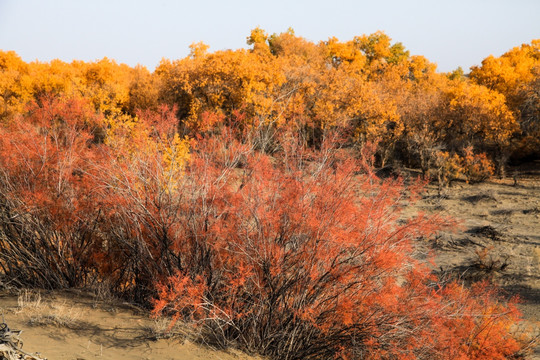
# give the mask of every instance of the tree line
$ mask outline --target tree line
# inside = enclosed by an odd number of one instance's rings
[[[163,103],[175,108],[181,133],[191,137],[229,123],[238,111],[245,117],[237,126],[259,128],[260,146],[270,152],[276,150],[275,134],[285,129],[295,130],[310,146],[319,147],[325,132],[338,130],[345,134],[343,145],[360,150],[369,142],[377,143],[377,166],[407,166],[421,169],[426,176],[444,181],[458,178],[478,182],[496,173],[502,176],[509,160],[515,163],[540,156],[539,85],[540,60],[539,39],[512,49],[498,58],[489,56],[466,76],[460,68],[450,73],[437,73],[435,65],[422,56],[411,56],[401,43],[394,43],[382,32],[360,36],[344,43],[333,37],[317,44],[296,36],[292,30],[270,36],[257,27],[248,38],[249,49],[208,52],[208,46],[203,43],[192,44],[189,57],[173,61],[164,59],[152,73],[142,66],[132,68],[105,58],[92,63],[59,61],[24,63],[14,52],[2,52],[0,58],[0,96],[2,104],[0,118],[7,119],[23,111],[29,103],[50,96],[88,99],[96,111],[111,121],[123,121],[128,117],[135,118],[138,111],[156,111]]]

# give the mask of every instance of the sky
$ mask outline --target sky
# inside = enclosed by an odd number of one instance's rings
[[[499,56],[511,48],[540,37],[540,0],[370,0],[275,0],[267,2],[239,0],[191,0],[0,0],[0,50],[15,50],[25,61],[49,61],[56,58],[66,61],[78,60],[91,61],[107,57],[132,66],[140,64],[153,70],[162,58],[179,59],[188,55],[190,43],[202,41],[210,46],[210,51],[247,47],[246,38],[252,29],[260,27],[271,34],[285,32],[290,26],[296,34],[314,42],[323,41],[333,36],[343,41],[351,40],[355,36],[382,30],[396,42],[401,42],[414,55],[422,55],[438,65],[438,71],[450,71],[460,66],[467,72],[471,66],[478,65],[489,55]]]

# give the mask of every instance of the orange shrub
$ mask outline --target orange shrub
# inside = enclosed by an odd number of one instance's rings
[[[178,263],[175,274],[157,284],[158,296],[154,303],[154,315],[168,314],[201,327],[204,334],[223,344],[231,344],[274,358],[307,359],[329,358],[388,359],[491,359],[509,356],[521,349],[510,333],[509,326],[519,318],[513,306],[497,302],[485,285],[468,290],[457,284],[437,285],[427,266],[414,259],[412,241],[419,236],[428,237],[447,222],[443,218],[420,215],[405,222],[400,221],[400,203],[413,201],[405,193],[402,182],[398,180],[382,182],[371,176],[358,176],[360,165],[343,157],[327,143],[318,153],[307,150],[293,138],[283,146],[285,154],[278,160],[247,150],[231,136],[201,140],[186,173],[192,194],[171,244],[171,255]],[[228,149],[231,159],[245,158],[241,168],[232,160],[227,167],[215,154],[218,149]]]
[[[81,285],[88,280],[88,274],[92,272],[92,260],[102,241],[100,236],[95,237],[92,230],[100,220],[100,203],[93,195],[92,183],[87,175],[88,163],[95,157],[92,150],[93,132],[101,121],[86,101],[59,97],[55,98],[41,98],[39,103],[30,104],[28,112],[5,124],[0,124],[0,248],[0,264],[4,275],[9,276],[18,285],[54,288]]]
[[[493,162],[488,159],[485,153],[474,154],[471,146],[465,149],[465,155],[462,160],[464,172],[465,177],[466,175],[467,182],[475,183],[484,181],[490,178],[494,173],[494,167]]]

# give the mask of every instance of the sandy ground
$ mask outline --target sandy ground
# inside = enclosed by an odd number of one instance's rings
[[[156,339],[156,335],[162,335],[167,327],[166,322],[157,322],[149,318],[147,314],[135,308],[118,303],[99,302],[84,294],[76,291],[59,293],[33,292],[20,295],[6,293],[0,294],[0,310],[3,314],[5,321],[12,330],[23,330],[20,336],[24,344],[23,348],[26,352],[37,353],[50,360],[119,359],[141,360],[146,359],[221,360],[258,359],[235,351],[217,351],[189,341],[182,335],[167,339]]]
[[[518,295],[521,300],[520,308],[531,332],[539,335],[540,323],[540,161],[520,171],[515,184],[514,179],[494,180],[479,184],[456,183],[442,192],[440,197],[437,185],[429,185],[419,202],[406,211],[412,213],[419,210],[428,213],[435,213],[452,216],[460,225],[454,229],[440,233],[438,237],[418,244],[422,250],[435,256],[436,269],[441,273],[450,274],[466,282],[489,277],[502,288],[502,292],[507,296]],[[540,360],[540,346],[538,346],[532,358]]]

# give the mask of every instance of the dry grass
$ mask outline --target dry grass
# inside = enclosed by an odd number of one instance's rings
[[[155,318],[150,325],[144,327],[144,331],[149,335],[146,336],[150,339],[155,340],[175,338],[185,338],[190,337],[193,333],[193,329],[184,329],[180,322],[175,323],[171,328],[171,319],[164,317]]]
[[[25,289],[25,290],[20,291],[17,299],[17,308],[16,312],[20,313],[25,312],[34,311],[39,309],[43,306],[42,301],[41,293],[38,291],[29,290]]]
[[[67,305],[66,301],[60,302],[48,301],[44,301],[39,291],[23,290],[18,296],[16,312],[22,314],[26,318],[29,325],[34,326],[50,326],[63,327],[73,329],[81,327],[82,323],[80,319],[81,317],[81,311],[75,307]]]

